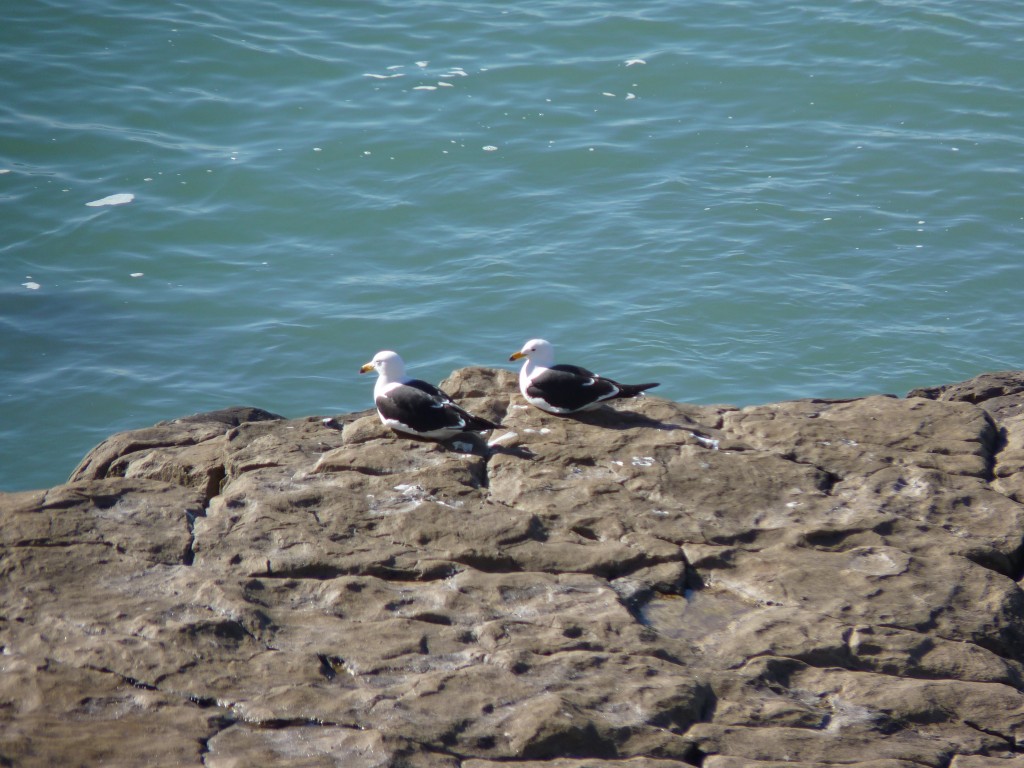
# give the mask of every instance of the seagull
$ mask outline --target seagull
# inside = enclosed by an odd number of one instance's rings
[[[401,435],[430,440],[444,441],[466,432],[483,432],[495,429],[500,426],[486,419],[472,415],[460,407],[442,390],[424,381],[408,377],[405,373],[405,365],[401,357],[394,351],[385,350],[378,353],[359,369],[361,374],[376,370],[379,375],[374,387],[374,398],[377,411],[383,424]]]
[[[554,365],[554,348],[547,340],[533,339],[525,343],[521,350],[512,354],[508,360],[513,361],[526,358],[519,375],[519,386],[524,397],[530,404],[547,412],[562,415],[598,408],[604,401],[620,398],[640,396],[646,390],[659,385],[655,383],[627,385],[600,376],[582,367],[563,364]]]

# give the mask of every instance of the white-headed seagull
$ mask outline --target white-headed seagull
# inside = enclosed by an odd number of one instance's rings
[[[359,369],[361,374],[374,370],[379,374],[374,387],[374,398],[377,411],[382,423],[397,433],[416,438],[440,441],[446,441],[462,433],[490,431],[500,426],[486,419],[472,415],[459,406],[442,390],[424,381],[407,377],[403,360],[397,353],[388,350],[379,352]]]
[[[562,415],[593,409],[608,400],[640,396],[646,390],[659,385],[655,383],[628,385],[605,378],[579,366],[554,363],[554,348],[547,340],[533,339],[525,343],[521,350],[512,354],[509,361],[525,359],[519,377],[519,386],[524,397],[530,404],[547,412]]]

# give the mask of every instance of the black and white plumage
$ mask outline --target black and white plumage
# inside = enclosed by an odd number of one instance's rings
[[[418,438],[444,441],[466,432],[482,432],[495,429],[499,426],[486,419],[472,415],[459,406],[442,390],[426,382],[406,376],[404,362],[398,354],[392,351],[381,351],[359,369],[362,374],[376,369],[378,376],[374,389],[376,408],[382,423],[397,433]]]
[[[547,412],[560,415],[594,409],[607,400],[639,396],[646,390],[659,385],[654,383],[632,385],[622,384],[575,365],[554,364],[554,348],[548,341],[541,339],[532,339],[525,344],[520,351],[513,353],[509,359],[513,361],[525,358],[519,377],[520,391],[529,403]]]

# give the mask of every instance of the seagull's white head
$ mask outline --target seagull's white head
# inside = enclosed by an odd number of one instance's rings
[[[405,374],[405,365],[401,357],[395,351],[385,350],[377,353],[372,360],[364,364],[360,369],[360,373],[365,373],[375,369],[381,381],[387,383],[404,380]]]
[[[547,368],[554,364],[554,348],[549,342],[543,339],[532,339],[524,344],[520,351],[514,353],[509,357],[510,361],[518,360],[522,358],[526,358],[536,366]]]

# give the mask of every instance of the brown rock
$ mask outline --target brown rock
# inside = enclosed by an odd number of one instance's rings
[[[395,437],[371,413],[289,420],[253,408],[201,414],[114,436],[89,453],[66,486],[0,497],[0,765],[100,764],[319,765],[565,768],[632,768],[836,765],[878,768],[1014,765],[1024,756],[1024,506],[1024,373],[1007,372],[897,398],[794,402],[744,408],[692,406],[647,398],[564,419],[525,406],[510,371],[458,370],[442,385],[467,407],[516,433],[490,449],[477,441],[457,449]]]
[[[107,669],[95,669],[80,660],[64,664],[42,655],[25,655],[5,646],[0,662],[0,762],[21,768],[48,768],[55,765],[197,765],[201,763],[204,743],[225,726],[221,715],[215,710],[201,708],[175,694],[169,694],[133,683]]]

